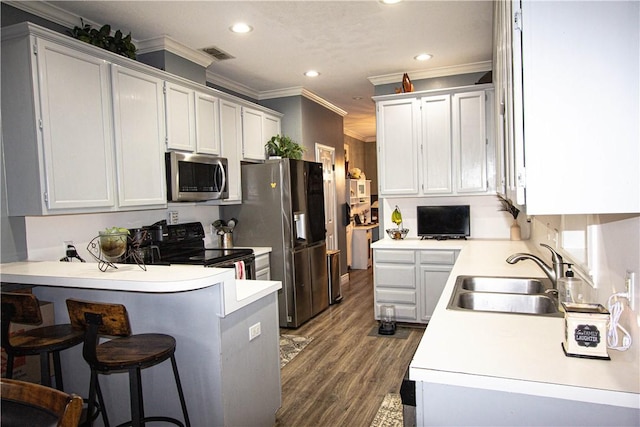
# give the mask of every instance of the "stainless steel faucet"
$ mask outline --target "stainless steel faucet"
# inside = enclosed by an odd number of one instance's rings
[[[553,283],[553,288],[557,290],[557,282],[559,278],[564,277],[563,259],[561,255],[548,245],[540,243],[540,245],[550,250],[552,254],[552,268],[541,259],[535,255],[526,253],[516,253],[508,257],[506,261],[511,264],[514,264],[522,260],[530,259],[536,263],[540,267]]]

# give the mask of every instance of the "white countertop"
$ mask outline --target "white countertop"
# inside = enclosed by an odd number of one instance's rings
[[[356,230],[369,230],[374,229],[379,227],[379,224],[377,223],[373,224],[370,224],[354,225],[353,229]]]
[[[383,239],[371,245],[376,249],[460,249],[459,256],[410,366],[410,376],[412,380],[521,393],[636,408],[640,408],[640,362],[637,348],[640,343],[626,353],[608,349],[611,361],[574,358],[565,356],[561,347],[564,337],[564,319],[540,316],[446,310],[458,275],[483,275],[529,277],[545,277],[543,272],[532,262],[520,262],[512,266],[504,261],[514,252],[531,252],[526,242],[471,240],[421,241],[415,238],[398,241]]]
[[[117,269],[110,268],[103,272],[99,270],[97,263],[92,263],[45,261],[28,261],[0,264],[0,278],[2,282],[44,286],[150,293],[170,293],[190,291],[222,284],[223,304],[220,312],[225,316],[281,288],[281,281],[236,280],[234,269],[216,268],[206,268],[194,265],[146,266],[146,271],[133,264],[117,264]]]

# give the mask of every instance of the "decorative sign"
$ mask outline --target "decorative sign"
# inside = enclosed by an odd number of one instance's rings
[[[578,325],[574,332],[574,338],[578,345],[584,347],[597,347],[601,341],[600,332],[595,325]]]

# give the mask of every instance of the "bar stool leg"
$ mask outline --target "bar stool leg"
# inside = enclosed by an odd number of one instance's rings
[[[171,362],[178,391],[180,401],[182,409],[186,427],[190,427],[190,422],[187,411],[186,404],[180,379],[176,361],[174,356],[172,353],[171,358]]]
[[[54,372],[56,388],[61,391],[64,391],[61,363],[60,354],[57,350],[53,354]]]
[[[46,352],[42,352],[39,354],[40,358],[41,384],[48,387],[51,387],[51,380],[49,364],[49,354]]]
[[[106,411],[103,397],[98,380],[98,374],[95,370],[91,370],[89,393],[87,407],[86,420],[82,427],[90,426],[89,427],[93,426],[93,423],[97,417],[99,412],[101,413],[103,421],[104,427],[110,427],[110,425]],[[99,408],[96,408],[96,395],[99,403]]]
[[[129,370],[130,390],[131,407],[132,425],[134,427],[140,427],[144,418],[144,412],[142,391],[141,384],[141,371],[137,368],[133,368]]]

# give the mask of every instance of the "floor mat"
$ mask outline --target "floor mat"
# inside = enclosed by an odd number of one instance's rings
[[[370,427],[403,427],[403,416],[402,412],[403,408],[400,394],[395,393],[391,393],[386,395]]]
[[[392,338],[401,339],[405,339],[408,337],[411,330],[410,328],[404,328],[398,327],[393,335],[384,335],[378,334],[378,326],[374,326],[368,335],[369,336],[385,337]]]
[[[281,368],[285,366],[288,363],[304,349],[313,339],[312,337],[308,337],[293,335],[280,335],[280,360]]]

